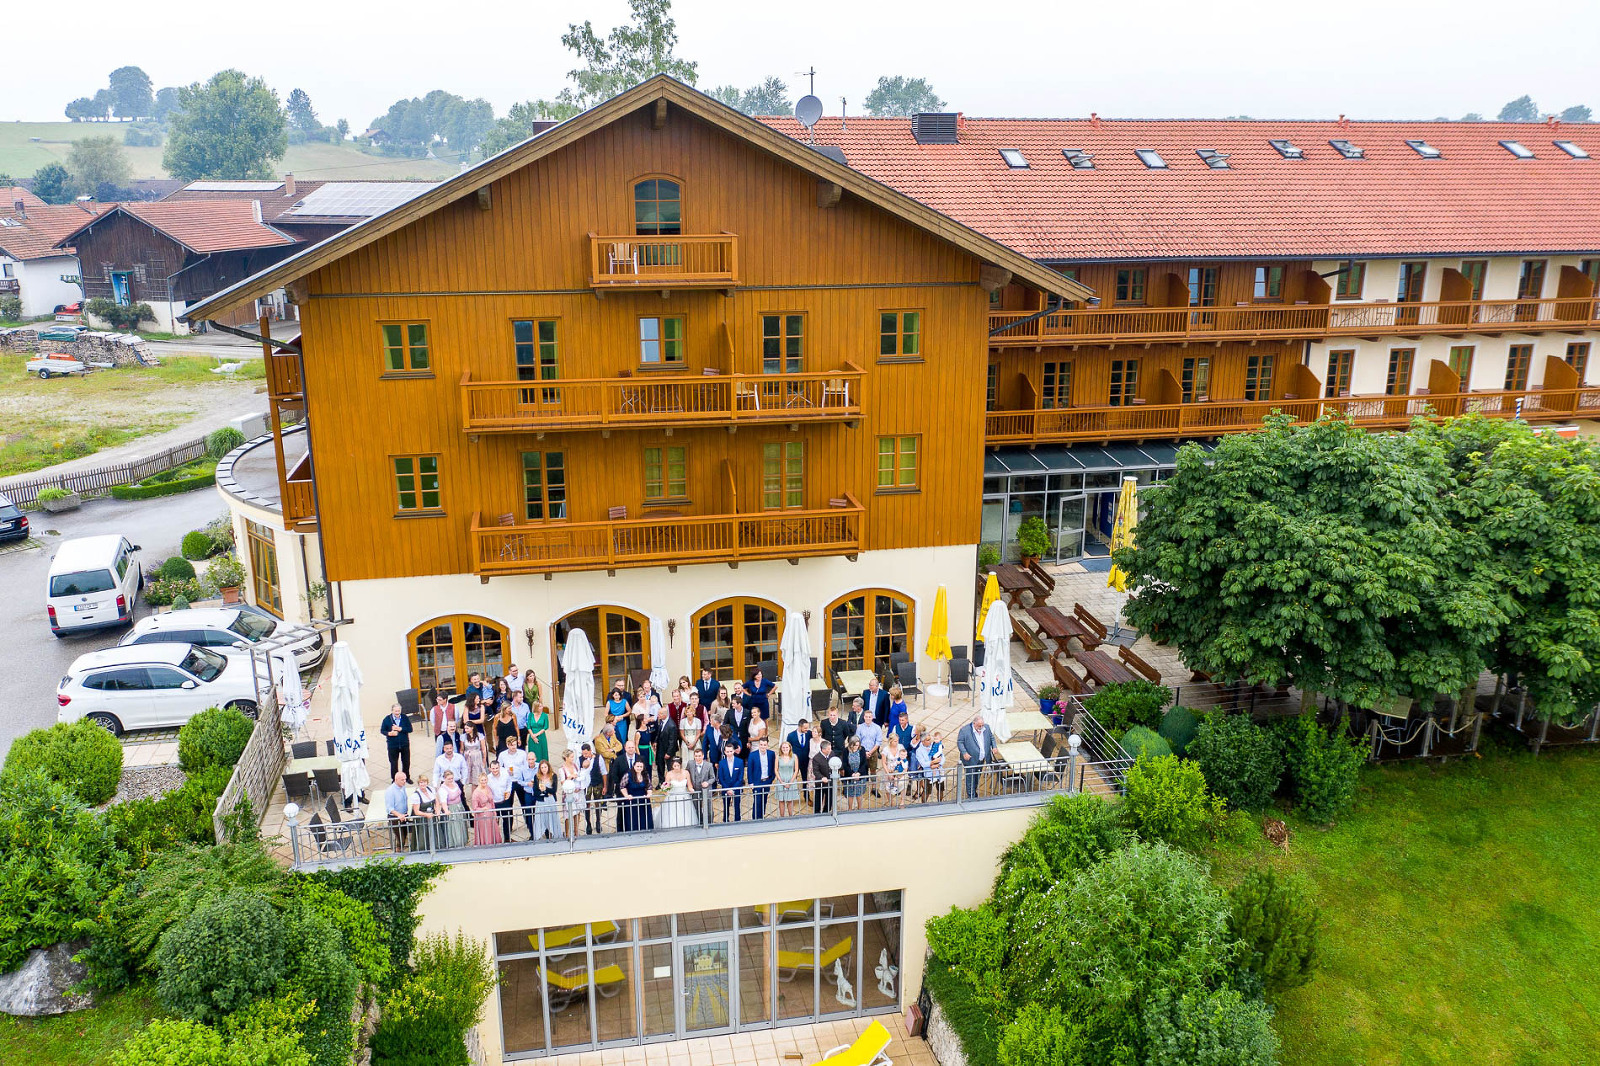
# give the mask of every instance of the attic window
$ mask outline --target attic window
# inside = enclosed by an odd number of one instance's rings
[[[1364,150],[1354,145],[1347,139],[1331,139],[1328,143],[1346,159],[1357,159],[1364,158]]]
[[[20,228],[23,224],[16,219],[11,217],[4,217],[0,219],[0,227],[11,228]]]
[[[1229,169],[1228,159],[1230,154],[1219,152],[1213,149],[1196,149],[1196,153],[1206,164],[1210,169]]]
[[[1295,146],[1288,139],[1270,139],[1269,143],[1284,159],[1300,159],[1304,158],[1303,150]]]
[[[1502,140],[1498,143],[1514,156],[1520,159],[1534,158],[1534,152],[1519,142],[1512,140]]]
[[[1552,142],[1554,145],[1573,158],[1584,159],[1590,158],[1589,153],[1575,143],[1569,140],[1557,140]]]
[[[1029,168],[1028,161],[1020,150],[1014,149],[1000,149],[1001,156],[1009,167],[1015,169]]]
[[[1082,150],[1072,149],[1063,149],[1062,154],[1074,169],[1094,169],[1093,158],[1092,154]]]
[[[1137,149],[1136,154],[1140,160],[1147,168],[1156,169],[1165,169],[1167,165],[1161,156],[1156,150],[1148,149]]]
[[[1439,149],[1422,140],[1409,139],[1404,142],[1422,157],[1432,159],[1441,158],[1442,154]]]

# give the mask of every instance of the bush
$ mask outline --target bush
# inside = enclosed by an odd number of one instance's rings
[[[237,588],[243,584],[246,578],[246,573],[243,565],[231,552],[217,556],[210,562],[206,574],[207,583],[218,588]]]
[[[46,729],[34,730],[13,742],[0,773],[0,781],[8,781],[39,771],[52,781],[61,784],[86,804],[96,807],[112,798],[120,782],[123,762],[123,749],[119,741],[104,729],[87,721],[82,720],[70,723],[58,723]]]
[[[111,493],[113,498],[121,500],[141,500],[177,494],[190,491],[215,484],[214,468],[201,471],[188,476],[175,476],[169,480],[129,485],[112,486]]]
[[[1043,556],[1048,552],[1050,543],[1048,529],[1042,518],[1036,515],[1025,518],[1018,528],[1017,541],[1020,552],[1025,556]]]
[[[225,426],[212,431],[205,439],[207,455],[214,459],[220,459],[244,443],[246,439],[241,430],[232,426]]]
[[[1146,1044],[1145,1066],[1278,1066],[1280,1044],[1270,1025],[1271,1011],[1263,1002],[1243,996],[1237,990],[1225,988],[1207,992],[1193,991],[1177,996],[1165,995],[1147,1005],[1143,1015]]]
[[[1281,746],[1275,734],[1254,724],[1247,715],[1215,711],[1204,716],[1194,739],[1188,746],[1188,756],[1199,765],[1212,792],[1224,798],[1235,808],[1258,810],[1269,804],[1282,776],[1284,766]]]
[[[1261,977],[1264,990],[1271,996],[1299,986],[1310,980],[1317,963],[1318,909],[1303,878],[1298,877],[1280,880],[1269,867],[1252,871],[1232,890],[1230,926],[1235,937],[1243,943],[1245,952],[1242,963]]]
[[[1122,809],[1129,825],[1141,839],[1191,850],[1199,848],[1207,839],[1213,826],[1224,814],[1224,806],[1220,800],[1208,794],[1205,778],[1197,766],[1168,755],[1160,758],[1141,757],[1126,774],[1126,792]]]
[[[1181,757],[1185,755],[1188,745],[1197,734],[1199,719],[1195,712],[1186,707],[1172,707],[1164,714],[1158,733],[1168,741],[1173,753]]]
[[[1128,837],[1115,807],[1096,796],[1080,792],[1072,796],[1057,796],[1037,817],[1022,838],[1008,848],[1002,856],[993,891],[993,902],[1014,936],[1019,924],[1028,920],[1031,905],[1060,881],[1069,879],[1086,867],[1125,845]]]
[[[31,949],[92,934],[104,901],[122,877],[124,861],[105,822],[68,789],[37,773],[12,775],[0,785],[0,974],[17,968]]]
[[[214,548],[212,539],[205,533],[195,529],[185,534],[181,543],[181,555],[186,559],[192,561],[198,561],[206,558],[213,554]]]
[[[1158,728],[1162,719],[1162,710],[1173,697],[1170,688],[1140,679],[1105,686],[1083,701],[1083,705],[1112,736],[1120,736],[1133,724],[1143,725],[1152,729]]]
[[[19,296],[12,295],[0,296],[0,319],[12,321],[20,321],[22,314],[22,304]]]
[[[1172,754],[1172,749],[1166,740],[1153,730],[1141,725],[1136,725],[1129,728],[1121,738],[1120,743],[1130,756],[1136,759],[1143,755],[1155,758]]]
[[[196,577],[196,571],[192,564],[180,555],[171,557],[164,561],[158,568],[158,573],[162,578],[170,580],[179,579],[192,579]]]
[[[1065,1066],[1082,1063],[1084,1050],[1081,1034],[1076,1028],[1069,1029],[1066,1018],[1058,1008],[1029,1003],[1003,1028],[997,1048],[997,1059],[1000,1066]]]
[[[161,936],[156,952],[157,990],[162,1004],[173,1013],[196,1021],[210,1021],[242,1008],[272,991],[284,975],[290,951],[290,938],[285,922],[270,902],[258,893],[236,888],[216,898],[179,921]]]
[[[929,919],[926,925],[928,945],[934,956],[944,962],[977,990],[992,998],[998,989],[998,981],[1004,966],[1008,942],[1005,915],[989,901],[969,910],[952,907],[947,914]]]
[[[927,959],[925,979],[929,994],[939,1005],[944,1016],[958,1036],[968,1063],[993,1063],[998,1061],[997,1046],[1001,1028],[1001,1018],[993,1008],[993,1003],[980,998],[972,986],[937,957]]]
[[[398,989],[385,998],[381,1018],[371,1038],[372,1066],[464,1066],[469,1061],[463,1042],[466,1031],[476,1025],[484,1003],[496,980],[483,944],[459,934],[453,939],[443,933],[428,936],[418,942],[413,959],[416,972]]]
[[[255,724],[237,709],[212,707],[193,716],[180,728],[178,737],[180,766],[189,775],[213,766],[230,768],[237,763],[248,741]]]
[[[294,889],[295,904],[304,912],[317,914],[329,923],[343,943],[343,950],[355,967],[359,978],[368,984],[381,985],[389,975],[391,960],[381,931],[370,906],[318,881],[307,881]]]
[[[203,531],[212,541],[211,555],[235,548],[235,532],[230,513],[224,513],[206,525]]]
[[[1296,802],[1303,816],[1316,823],[1329,824],[1352,808],[1362,765],[1368,757],[1367,741],[1348,739],[1345,717],[1341,717],[1331,735],[1318,724],[1312,714],[1282,721],[1280,728],[1289,779]]]
[[[186,604],[210,598],[210,591],[199,578],[166,580],[158,578],[147,583],[144,592],[145,601],[152,606],[166,606],[173,605],[181,598]]]
[[[297,899],[289,917],[292,944],[296,945],[283,986],[284,993],[299,1001],[315,1005],[314,1009],[301,1028],[304,1047],[315,1066],[349,1066],[355,1047],[355,1031],[351,1017],[361,979],[349,952],[349,946],[331,920],[316,908],[303,906]]]
[[[326,870],[295,878],[297,883],[303,880],[329,887],[369,906],[381,931],[390,959],[389,981],[396,984],[408,971],[414,936],[419,920],[416,912],[417,906],[430,881],[446,869],[442,864],[405,863],[392,859],[371,862],[338,870]]]
[[[124,306],[111,299],[100,297],[88,301],[84,309],[91,316],[105,321],[117,330],[131,330],[136,328],[140,321],[154,320],[154,311],[148,303],[133,304]]]
[[[983,544],[978,547],[977,561],[980,571],[999,565],[1001,558],[999,548],[991,544]]]
[[[36,499],[40,504],[67,499],[73,494],[61,486],[48,486],[36,492]]]
[[[309,1066],[309,1060],[299,1045],[298,1035],[276,1023],[270,1029],[255,1023],[257,1012],[248,1010],[241,1018],[248,1024],[227,1024],[226,1036],[207,1026],[193,1021],[158,1019],[123,1044],[111,1057],[112,1066]]]

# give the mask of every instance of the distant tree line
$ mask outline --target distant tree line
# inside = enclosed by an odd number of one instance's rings
[[[1562,122],[1575,123],[1586,123],[1592,120],[1592,108],[1581,104],[1570,106],[1558,112],[1542,112],[1530,95],[1525,94],[1506,103],[1498,113],[1496,120],[1506,122],[1540,122],[1551,116]],[[1469,122],[1485,121],[1484,114],[1476,112],[1468,112],[1458,121]],[[1440,121],[1446,121],[1441,115]]]

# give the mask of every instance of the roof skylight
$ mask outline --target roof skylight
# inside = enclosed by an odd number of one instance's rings
[[[1156,150],[1148,149],[1137,149],[1136,154],[1140,160],[1147,168],[1156,169],[1166,169],[1167,165],[1162,157]]]
[[[1014,149],[1000,149],[1000,154],[1008,166],[1014,169],[1029,168],[1028,161],[1020,150]]]
[[[1364,158],[1364,150],[1356,146],[1347,139],[1331,139],[1328,143],[1346,159],[1357,159]]]
[[[1063,149],[1062,154],[1074,169],[1094,169],[1093,154],[1077,149]]]
[[[1442,151],[1423,140],[1409,139],[1404,142],[1419,155],[1425,158],[1434,159],[1442,157]]]
[[[1590,158],[1589,153],[1575,143],[1569,140],[1557,140],[1552,142],[1554,145],[1573,158],[1584,159]]]
[[[1213,149],[1196,149],[1196,153],[1206,164],[1210,169],[1229,169],[1228,159],[1230,154],[1219,152]]]
[[[1285,159],[1304,159],[1304,152],[1287,139],[1270,139],[1269,144]]]
[[[1511,140],[1502,140],[1498,143],[1515,157],[1522,159],[1534,158],[1535,155],[1533,151],[1517,141]]]

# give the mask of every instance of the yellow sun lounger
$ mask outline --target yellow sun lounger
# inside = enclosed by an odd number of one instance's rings
[[[556,929],[545,930],[545,946],[547,951],[576,945],[581,946],[585,941],[585,925],[578,925]],[[596,944],[607,943],[617,935],[618,927],[614,922],[606,921],[593,924],[593,937]],[[539,946],[537,932],[528,936],[531,946],[537,950]]]
[[[879,1021],[873,1021],[852,1044],[842,1045],[831,1050],[815,1066],[894,1066],[886,1051],[893,1037]]]
[[[801,972],[805,972],[817,967],[827,967],[850,952],[853,938],[846,936],[830,947],[819,957],[808,951],[780,950],[777,954],[777,963],[779,981],[791,981]]]
[[[558,973],[548,968],[544,970],[546,982],[551,986],[549,991],[552,1010],[561,1010],[574,1001],[584,996],[591,981],[588,973],[584,967],[576,967]],[[601,997],[610,998],[620,993],[627,977],[620,966],[613,964],[601,968],[594,972],[592,982]]]
[[[812,908],[817,902],[813,899],[782,902],[776,904],[779,923],[792,919],[809,919],[812,915]],[[754,905],[751,909],[764,920],[768,917],[769,906],[765,904]],[[825,902],[822,906],[824,918],[832,918],[832,905]]]

